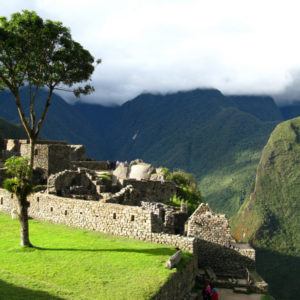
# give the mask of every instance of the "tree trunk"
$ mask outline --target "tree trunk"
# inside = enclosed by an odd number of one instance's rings
[[[36,141],[36,139],[30,137],[30,168],[33,172],[34,162],[34,152]]]
[[[18,197],[18,202],[19,208],[18,217],[20,224],[21,228],[20,233],[20,238],[21,238],[20,242],[20,246],[25,246],[32,247],[34,246],[30,243],[29,236],[29,230],[28,215],[28,211],[29,203],[26,198],[27,197]]]

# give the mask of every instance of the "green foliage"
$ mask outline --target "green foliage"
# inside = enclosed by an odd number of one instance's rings
[[[32,182],[32,171],[29,165],[29,159],[24,157],[18,157],[14,156],[7,159],[4,165],[7,169],[6,172],[13,177],[5,179],[3,183],[3,187],[10,192],[16,194],[18,197],[25,198],[30,194],[34,192],[34,186]]]
[[[1,274],[0,283],[1,299],[24,299],[28,300],[45,299],[133,299],[151,299],[172,275],[176,272],[176,268],[169,270],[165,268],[166,261],[177,251],[174,247],[119,237],[92,231],[81,230],[62,225],[48,223],[30,219],[31,239],[37,247],[21,249],[16,246],[18,238],[16,234],[18,227],[18,222],[0,212],[0,256]],[[190,260],[191,254],[183,252],[183,260],[178,267],[179,271],[185,263]]]
[[[162,171],[162,173],[165,177],[166,176],[170,173],[170,170],[168,168],[164,167],[160,167]]]
[[[99,177],[105,179],[109,181],[111,181],[111,177],[109,173],[103,173],[99,175]]]
[[[200,203],[205,202],[198,187],[196,179],[194,175],[187,173],[182,170],[179,170],[174,172],[169,172],[166,179],[174,182],[177,188],[177,192],[175,196],[171,200],[170,198],[169,204],[176,206],[180,206],[180,203],[183,202],[187,204],[190,212],[191,213],[198,207]]]
[[[0,77],[2,86],[10,88],[18,88],[25,83],[35,87],[46,86],[50,87],[62,84],[69,86],[89,79],[94,70],[93,62],[94,58],[78,43],[73,41],[69,29],[63,26],[61,22],[56,22],[49,20],[44,20],[37,15],[34,11],[23,10],[23,12],[12,14],[9,21],[6,17],[0,17]],[[80,89],[79,93],[83,93],[90,92],[91,88],[90,85]]]
[[[167,203],[169,205],[177,207],[180,207],[181,203],[185,201],[184,199],[176,195],[175,194],[172,198],[171,197]]]
[[[14,156],[12,157],[7,159],[5,162],[4,166],[7,168],[6,173],[20,180],[24,180],[30,178],[32,174],[32,170],[29,167],[29,159],[25,157],[20,157]]]
[[[268,142],[263,151],[260,163],[257,169],[257,177],[255,187],[255,194],[252,195],[252,201],[249,196],[237,215],[233,218],[232,223],[234,232],[239,239],[244,236],[258,246],[262,248],[271,249],[280,253],[289,254],[300,255],[300,241],[299,196],[300,190],[299,183],[300,173],[299,169],[300,153],[300,143],[299,139],[300,131],[300,118],[296,118],[279,124],[272,133]]]
[[[54,89],[65,90],[65,86],[71,87],[75,84],[89,81],[94,70],[94,57],[77,42],[73,40],[69,29],[60,23],[49,20],[44,20],[33,11],[24,10],[20,13],[12,14],[9,21],[6,17],[0,17],[0,90],[6,88],[12,93],[23,126],[30,141],[30,153],[29,170],[33,171],[34,157],[34,147],[49,108]],[[28,204],[26,198],[33,190],[31,175],[27,174],[27,168],[20,160],[14,162],[24,173],[13,173],[12,161],[7,162],[8,171],[16,180],[8,180],[3,184],[7,189],[15,191],[21,206],[19,218],[23,231],[21,245],[31,245],[29,241],[27,213]],[[48,88],[41,114],[37,119],[35,105],[39,88]],[[29,116],[25,114],[24,108],[21,103],[20,90],[26,84],[28,88],[27,102],[29,109]],[[76,98],[81,94],[88,94],[94,90],[90,84],[83,87],[78,86],[73,91]],[[97,60],[97,64],[101,62]]]
[[[54,89],[69,91],[73,90],[66,90],[65,86],[70,87],[76,84],[90,80],[92,74],[94,70],[94,59],[92,55],[77,42],[73,40],[69,29],[63,26],[61,22],[56,22],[49,20],[44,20],[33,11],[23,10],[22,13],[18,13],[12,14],[10,20],[5,17],[0,17],[0,89],[6,88],[10,90],[14,97],[22,124],[33,147],[35,141],[38,137],[49,108]],[[37,98],[37,93],[40,88],[47,88],[48,92],[46,96],[46,100],[39,120],[36,115],[35,106]],[[29,104],[29,117],[25,115],[25,111],[21,104],[20,94],[20,90],[25,84],[29,87],[28,90],[27,100]],[[79,86],[72,91],[77,98],[80,94],[88,94],[94,91],[94,88],[88,84],[83,87]],[[33,166],[33,157],[31,157],[30,165]]]

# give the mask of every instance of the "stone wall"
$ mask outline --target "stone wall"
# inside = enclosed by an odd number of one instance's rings
[[[194,255],[197,255],[196,251],[197,247],[196,241],[195,238],[187,237],[179,235],[160,233],[152,233],[148,236],[147,241],[148,241],[161,244],[171,245],[175,247],[184,251],[187,251],[191,253],[194,253]]]
[[[184,235],[184,231],[185,223],[188,218],[188,214],[185,212],[181,212],[180,210],[168,205],[161,203],[157,202],[153,202],[141,201],[140,204],[144,209],[147,209],[153,212],[153,220],[152,225],[153,223],[152,232],[163,232],[173,234],[179,234]]]
[[[230,227],[227,219],[225,215],[215,214],[210,208],[207,204],[202,203],[196,210],[190,218],[189,217],[187,236],[194,236],[200,239],[214,243],[219,245],[223,245],[229,247],[232,240],[230,232]]]
[[[242,277],[246,276],[246,268],[250,270],[255,269],[255,250],[248,245],[236,244],[232,238],[230,233],[230,229],[228,221],[224,215],[216,214],[209,208],[208,204],[201,204],[190,218],[189,217],[187,235],[197,238],[197,249],[199,260],[199,266],[204,267],[209,266],[216,272],[225,273]]]
[[[129,179],[125,179],[121,181],[123,186],[130,185],[132,185],[136,192],[136,197],[141,201],[162,202],[162,203],[166,202],[172,197],[176,194],[176,187],[174,183],[166,181],[166,182],[159,181],[141,180]]]
[[[97,191],[95,183],[91,180],[87,174],[85,169],[80,169],[76,171],[66,170],[49,176],[48,181],[48,194],[54,194],[59,196],[75,198],[79,199],[92,200],[99,200],[99,195]]]
[[[70,161],[85,161],[86,159],[86,150],[84,146],[82,145],[68,145],[68,146],[70,149]]]
[[[29,211],[29,216],[35,219],[39,219],[85,229],[98,231],[121,236],[138,239],[146,241],[174,246],[186,251],[193,252],[195,245],[195,239],[178,235],[159,233],[152,233],[152,228],[153,212],[143,209],[140,207],[130,206],[108,203],[101,203],[97,201],[88,201],[59,197],[52,195],[41,193],[37,193],[29,197],[30,204]],[[3,189],[0,189],[0,210],[9,214],[15,206],[14,196]]]
[[[73,159],[71,163],[72,167],[72,168],[76,168],[81,167],[86,168],[91,170],[95,170],[99,171],[103,170],[107,170],[107,164],[106,162],[92,161],[74,161]]]
[[[152,300],[164,300],[168,299],[177,300],[190,299],[189,294],[195,284],[195,280],[197,268],[196,259],[191,259],[183,270],[178,271],[172,274],[169,279],[161,288],[159,292],[155,296],[150,299]]]
[[[48,176],[52,174],[54,174],[64,170],[68,170],[71,169],[71,164],[70,160],[71,150],[69,146],[67,145],[58,145],[52,144],[54,145],[48,145],[49,151],[48,158]]]
[[[254,249],[248,244],[246,244],[232,243],[230,247],[234,250],[236,251],[245,257],[247,257],[252,260],[255,261],[256,259],[256,253],[255,249]]]
[[[46,177],[52,174],[62,171],[66,169],[71,169],[71,161],[85,160],[85,147],[81,145],[69,145],[65,142],[52,141],[44,140],[38,140],[35,145],[34,158],[34,167],[43,170]],[[30,145],[29,140],[24,139],[20,140],[7,139],[5,142],[5,158],[9,157],[13,155],[26,157],[30,157]]]
[[[255,270],[255,259],[251,256],[245,255],[245,253],[238,251],[233,247],[228,247],[214,243],[202,240],[197,240],[198,263],[200,268],[211,267],[217,275],[225,276],[232,276],[242,278],[247,278],[247,273],[246,269],[251,270]],[[252,248],[253,252],[256,251]]]

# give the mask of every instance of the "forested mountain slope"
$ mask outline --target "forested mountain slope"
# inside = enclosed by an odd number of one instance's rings
[[[0,119],[0,137],[5,138],[13,138],[17,139],[26,138],[26,134],[25,131],[21,125],[17,125],[10,123],[7,121],[1,118]]]
[[[42,136],[49,139],[67,140],[69,143],[86,145],[88,155],[99,160],[129,160],[140,158],[158,166],[162,165],[171,168],[180,168],[196,174],[201,189],[208,202],[216,211],[225,212],[230,216],[238,210],[251,183],[254,178],[261,151],[275,125],[282,120],[281,113],[271,97],[247,96],[225,96],[217,90],[211,89],[200,89],[191,91],[163,95],[143,94],[121,106],[109,107],[80,103],[71,105],[55,94],[44,125],[41,132]],[[19,118],[11,95],[5,92],[0,92],[0,116],[12,122],[19,122]],[[44,92],[40,91],[37,111],[41,113]],[[26,87],[22,93],[25,98]]]
[[[235,238],[241,241],[250,241],[257,249],[257,268],[259,272],[270,285],[271,292],[277,299],[295,299],[295,295],[299,295],[300,291],[299,283],[300,273],[300,203],[299,199],[300,189],[300,118],[296,118],[279,124],[272,133],[269,140],[262,153],[261,159],[257,169],[256,179],[244,203],[236,216],[233,217],[231,222],[232,228]]]
[[[255,244],[263,248],[271,248],[283,253],[300,255],[300,203],[299,199],[300,189],[300,118],[295,118],[284,122],[278,125],[272,133],[269,140],[262,153],[261,159],[257,169],[256,181],[253,189],[234,220],[233,224],[236,237],[241,240],[250,240]]]

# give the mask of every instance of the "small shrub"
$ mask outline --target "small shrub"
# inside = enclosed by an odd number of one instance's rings
[[[174,172],[169,172],[167,176],[167,180],[173,181],[176,185],[177,189],[176,195],[171,198],[168,205],[179,206],[183,202],[187,204],[189,209],[190,214],[194,212],[201,202],[205,202],[198,187],[196,179],[193,174],[187,173],[181,170],[178,170]]]

